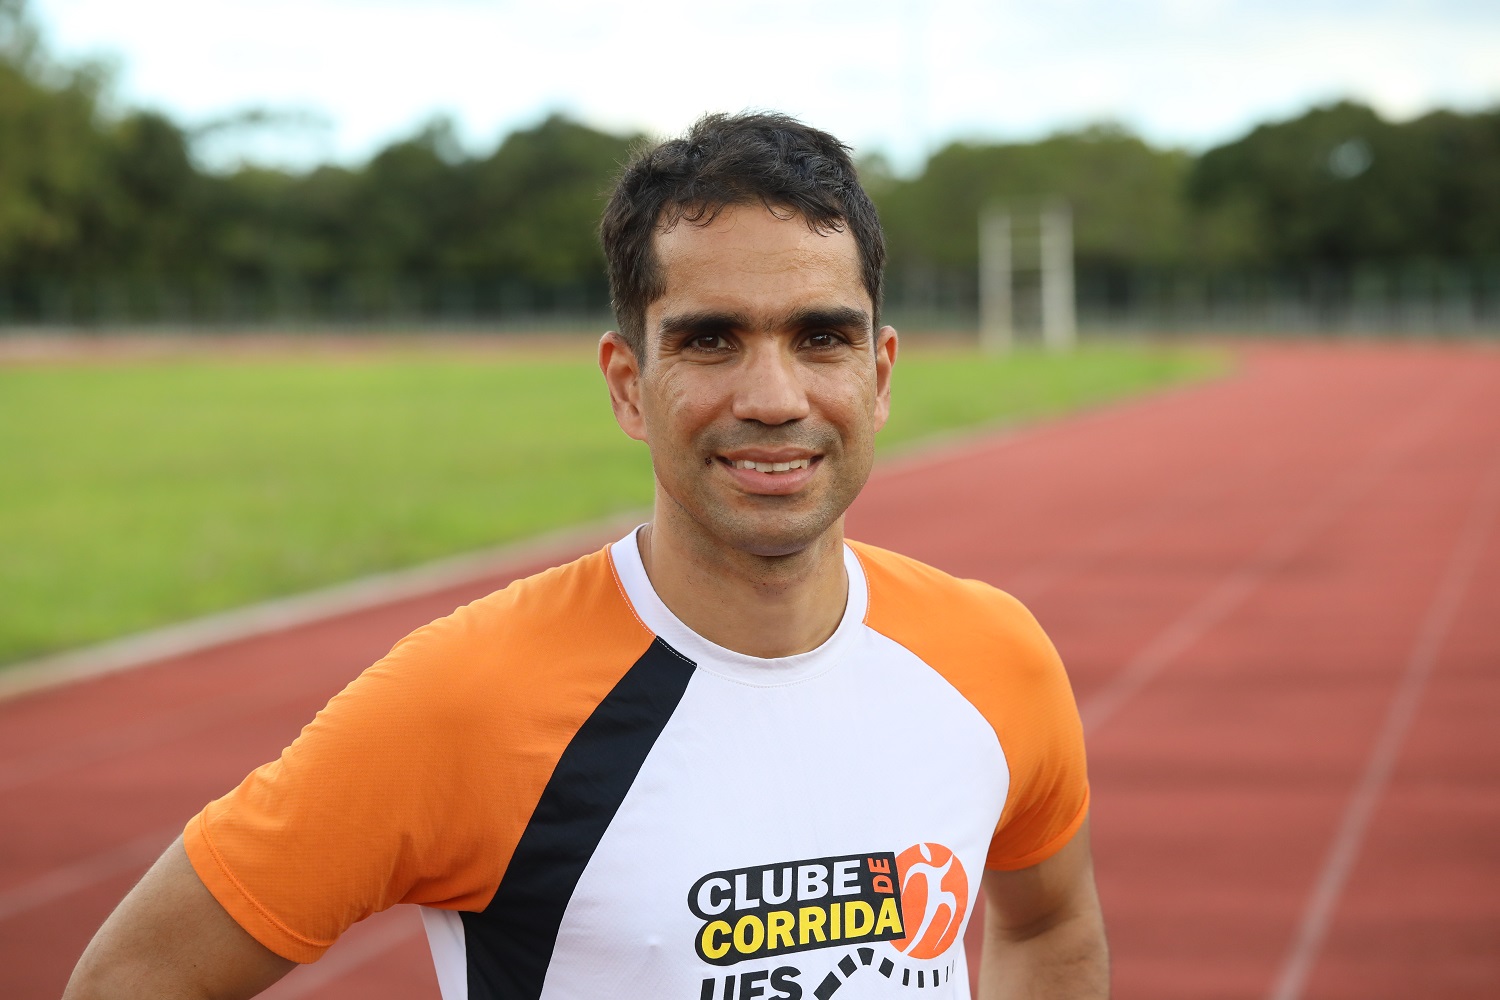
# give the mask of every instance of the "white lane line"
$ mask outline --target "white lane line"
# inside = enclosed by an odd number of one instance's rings
[[[416,597],[545,562],[558,562],[612,541],[651,516],[648,511],[634,511],[556,530],[523,540],[227,611],[90,646],[0,668],[0,702],[26,693],[148,665],[155,662]],[[918,472],[1045,433],[1069,430],[1126,414],[1149,413],[1184,396],[1243,379],[1243,371],[1232,370],[1223,375],[1163,389],[1144,397],[1126,397],[1062,417],[1034,423],[991,425],[927,437],[880,459],[871,482]]]
[[[1025,419],[1005,418],[972,426],[931,433],[916,441],[896,445],[882,451],[871,479],[871,486],[880,480],[925,473],[938,466],[974,460],[975,456],[1034,441],[1041,436],[1052,437],[1091,429],[1094,425],[1125,417],[1154,417],[1159,409],[1169,408],[1201,392],[1216,392],[1226,387],[1235,388],[1253,383],[1255,363],[1237,354],[1224,372],[1146,391],[1146,395],[1131,395],[1087,405],[1069,412]]]
[[[1339,898],[1351,874],[1376,807],[1389,780],[1427,684],[1438,663],[1441,650],[1477,568],[1500,505],[1500,461],[1495,462],[1488,471],[1453,549],[1408,657],[1406,668],[1360,779],[1348,803],[1275,984],[1267,996],[1272,1000],[1299,1000],[1326,939]]]
[[[369,961],[379,958],[422,932],[420,923],[413,921],[416,915],[414,910],[409,913],[391,914],[381,926],[373,928],[356,940],[342,939],[315,963],[300,966],[262,994],[264,1000],[300,1000],[361,967]],[[412,908],[402,907],[403,912]]]
[[[1242,487],[1242,482],[1227,476],[1215,477],[1206,487],[1190,475],[1179,479],[1191,487],[1163,497],[1146,498],[1106,526],[1069,546],[1060,546],[1050,554],[1018,569],[1001,581],[1002,588],[1018,597],[1029,606],[1067,580],[1085,575],[1089,569],[1111,555],[1119,553],[1152,532],[1191,517],[1209,518],[1222,501]]]
[[[40,877],[0,893],[0,921],[12,919],[123,874],[142,873],[155,861],[180,832],[180,827],[174,826],[144,835],[110,849],[52,871]],[[404,913],[390,915],[381,924],[356,937],[341,940],[316,964],[296,970],[266,993],[267,1000],[294,1000],[305,996],[388,952],[420,932],[421,926]]]
[[[30,881],[0,892],[0,922],[9,919],[91,887],[116,876],[134,871],[142,873],[166,848],[180,832],[180,826],[155,831],[49,872]]]
[[[641,511],[558,530],[522,541],[391,572],[370,576],[299,595],[264,602],[80,649],[0,669],[0,701],[31,691],[147,665],[151,663],[388,604],[518,570],[534,564],[569,558],[613,540],[648,517]]]
[[[0,794],[41,782],[55,775],[103,760],[123,757],[132,752],[162,745],[206,730],[219,729],[257,713],[268,711],[280,705],[307,700],[307,691],[257,688],[248,692],[228,694],[190,706],[185,710],[111,729],[103,729],[72,742],[40,747],[29,755],[11,760],[0,760]],[[288,741],[296,735],[296,728],[289,728],[285,736]]]
[[[1401,425],[1350,473],[1308,508],[1286,528],[1272,536],[1250,560],[1237,567],[1138,651],[1106,684],[1081,703],[1080,710],[1086,732],[1096,732],[1132,698],[1201,637],[1226,618],[1271,576],[1280,570],[1340,514],[1384,478],[1409,450],[1430,435],[1441,421],[1455,410],[1468,393],[1447,391],[1436,402]]]

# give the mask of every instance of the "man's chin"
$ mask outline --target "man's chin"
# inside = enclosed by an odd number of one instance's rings
[[[669,503],[673,521],[679,518],[688,535],[697,535],[697,544],[761,558],[776,559],[796,556],[818,546],[831,536],[840,542],[843,509],[825,497],[753,497],[742,494],[694,495],[687,504],[666,493],[658,496]]]
[[[816,546],[838,528],[839,518],[790,518],[784,516],[777,518],[755,518],[721,526],[715,534],[737,551],[761,558],[783,558],[796,556]]]

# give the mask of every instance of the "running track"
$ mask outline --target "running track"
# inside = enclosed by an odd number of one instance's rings
[[[886,465],[850,517],[850,533],[1012,590],[1035,610],[1067,660],[1090,736],[1096,862],[1113,948],[1116,998],[1402,998],[1500,997],[1500,476],[1500,350],[1365,345],[1253,347],[1232,378]],[[56,998],[81,948],[111,907],[199,805],[278,750],[324,700],[409,628],[503,582],[503,578],[0,703],[0,997]],[[417,919],[401,907],[355,928],[318,964],[293,972],[268,997],[434,998],[437,991]]]

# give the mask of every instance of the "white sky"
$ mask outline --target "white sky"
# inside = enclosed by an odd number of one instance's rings
[[[1313,104],[1348,95],[1399,119],[1439,106],[1472,109],[1500,104],[1500,4],[1493,0],[1036,0],[758,0],[754,3],[701,0],[550,0],[32,0],[52,50],[67,58],[111,56],[118,66],[116,94],[125,105],[158,107],[188,126],[252,106],[318,113],[329,125],[281,139],[282,158],[358,160],[440,112],[452,115],[470,149],[487,151],[505,133],[559,109],[602,129],[676,133],[705,110],[776,108],[833,132],[863,153],[880,149],[904,169],[952,138],[1027,139],[1105,118],[1122,122],[1154,142],[1200,148],[1238,136],[1255,123],[1296,114]]]

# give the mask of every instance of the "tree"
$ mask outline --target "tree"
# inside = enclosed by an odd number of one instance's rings
[[[1035,207],[1043,200],[1060,197],[1072,205],[1076,225],[1075,248],[1082,266],[1127,267],[1180,260],[1187,238],[1187,223],[1180,191],[1191,160],[1183,151],[1155,149],[1116,126],[1102,125],[1026,144],[980,145],[955,142],[935,154],[917,179],[890,184],[878,203],[889,233],[893,267],[924,265],[971,270],[977,263],[977,224],[982,207],[993,202]]]
[[[596,233],[607,190],[636,139],[603,133],[554,114],[536,126],[509,134],[491,155],[474,165],[470,225],[451,259],[456,269],[469,273],[503,274],[538,286],[558,287],[583,285],[602,289],[604,262]]]
[[[1405,259],[1420,256],[1468,256],[1500,252],[1500,199],[1494,179],[1500,175],[1500,111],[1469,116],[1439,111],[1408,123],[1392,124],[1364,105],[1342,102],[1314,109],[1292,120],[1259,126],[1239,140],[1207,151],[1194,167],[1188,190],[1193,203],[1202,210],[1238,203],[1254,215],[1269,258],[1277,263],[1346,266],[1362,261]]]
[[[97,126],[98,92],[103,79],[92,66],[70,71],[46,62],[22,0],[0,0],[0,274],[34,275],[67,269],[81,247],[81,214],[99,210],[108,172],[104,155],[106,143]]]

